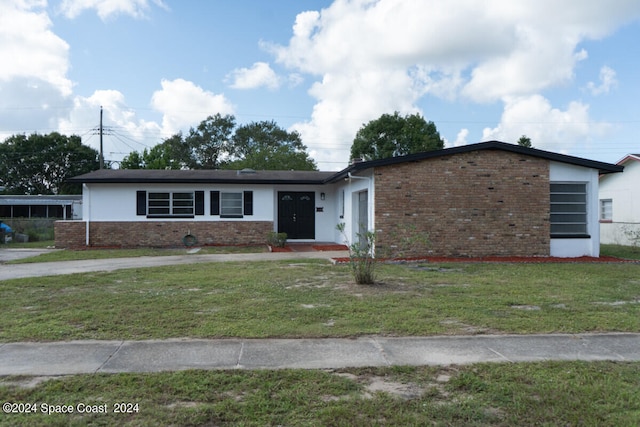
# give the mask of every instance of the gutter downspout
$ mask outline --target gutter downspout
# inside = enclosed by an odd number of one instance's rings
[[[90,224],[91,214],[90,210],[91,206],[90,200],[88,200],[87,201],[87,217],[85,223],[85,245],[88,247],[90,244]],[[86,194],[88,199],[90,198],[90,191],[86,183],[83,183],[83,200],[84,198],[84,194]]]

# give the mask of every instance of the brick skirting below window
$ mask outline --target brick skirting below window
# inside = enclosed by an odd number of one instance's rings
[[[163,221],[141,221],[137,222],[90,222],[90,247],[120,247],[124,248],[145,247],[175,247],[184,246],[183,237],[189,234],[195,237],[198,245],[246,245],[266,243],[268,233],[274,229],[274,224],[270,221],[217,221],[213,222]],[[75,248],[86,247],[86,221],[56,221],[55,226],[55,247],[60,248]]]

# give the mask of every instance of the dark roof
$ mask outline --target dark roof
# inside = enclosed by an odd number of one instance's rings
[[[291,171],[213,170],[202,169],[194,170],[162,170],[140,169],[122,169],[118,170],[102,169],[68,179],[68,182],[75,183],[165,183],[169,182],[176,183],[226,183],[263,184],[322,184],[336,172],[302,171]]]
[[[148,170],[142,169],[118,170],[104,169],[92,172],[72,178],[66,181],[74,183],[227,183],[264,184],[321,184],[335,182],[343,179],[352,173],[372,168],[408,162],[414,162],[439,157],[482,150],[501,150],[589,168],[597,169],[600,174],[623,172],[623,166],[600,162],[577,157],[496,141],[488,141],[469,145],[363,162],[353,164],[339,172],[302,171],[200,170]]]
[[[483,142],[439,150],[418,153],[402,156],[356,163],[337,173],[330,181],[336,181],[345,178],[348,174],[371,168],[409,162],[414,162],[434,158],[457,154],[483,150],[501,150],[545,159],[558,162],[565,163],[596,169],[602,174],[622,172],[624,168],[622,166],[566,155],[551,152],[498,141]]]

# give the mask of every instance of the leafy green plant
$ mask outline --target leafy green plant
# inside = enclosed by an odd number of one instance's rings
[[[274,247],[278,247],[282,248],[285,247],[287,239],[287,233],[278,233],[274,231],[273,231],[268,234],[267,238],[267,242],[270,246]]]
[[[345,238],[344,242],[347,246],[349,251],[350,264],[355,280],[357,284],[373,284],[375,280],[375,266],[374,249],[376,233],[368,230],[363,233],[360,232],[356,233],[357,241],[351,243],[346,235],[344,223],[339,223],[336,227]]]

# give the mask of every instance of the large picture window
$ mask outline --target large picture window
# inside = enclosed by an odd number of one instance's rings
[[[151,218],[192,218],[195,216],[204,215],[205,208],[204,201],[204,191],[183,192],[147,192],[142,190],[136,192],[136,215]]]
[[[551,202],[550,211],[550,225],[552,237],[587,237],[587,183],[550,183],[550,198]]]

